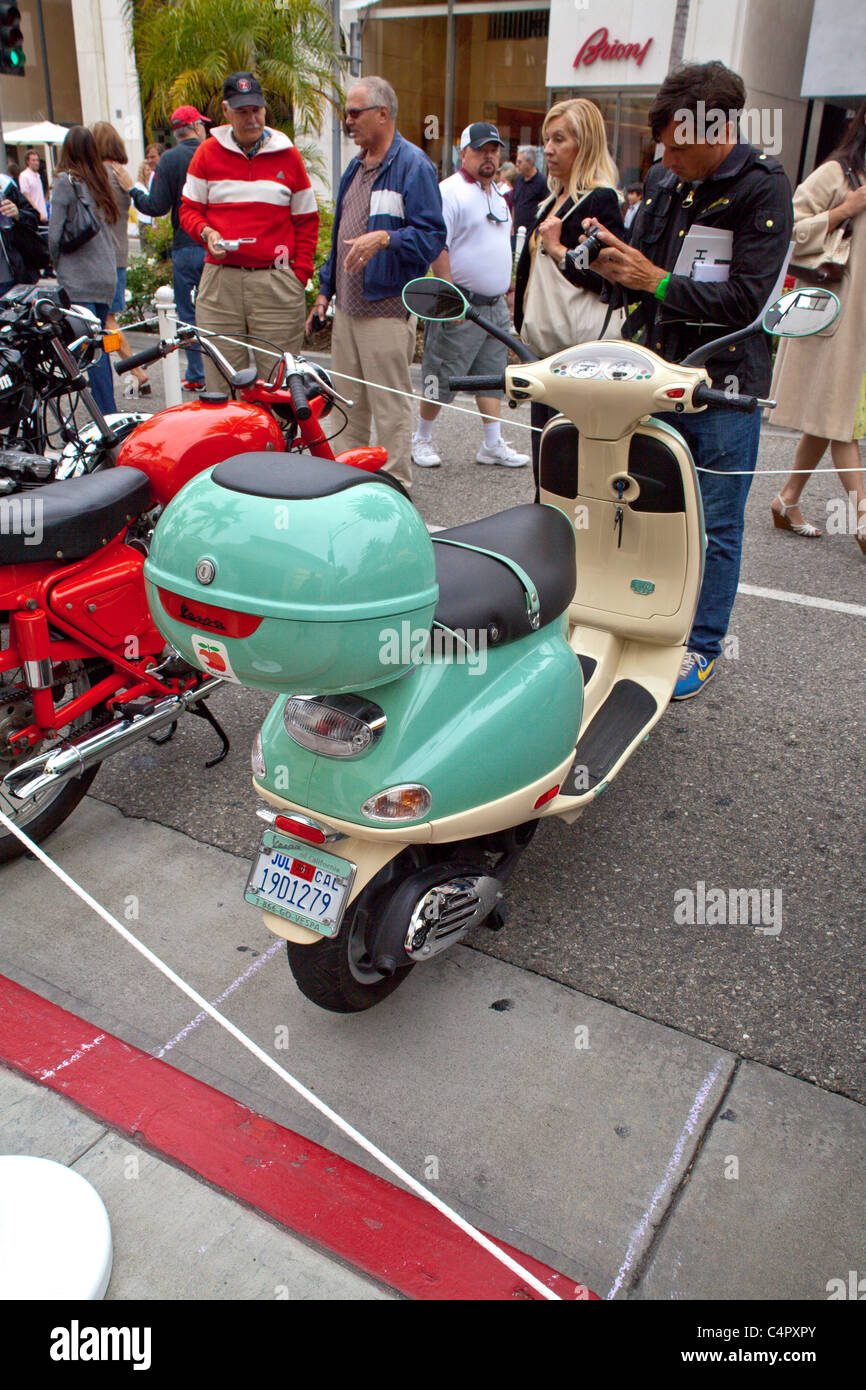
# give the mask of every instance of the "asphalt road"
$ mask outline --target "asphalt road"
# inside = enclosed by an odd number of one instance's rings
[[[782,594],[740,592],[729,629],[737,648],[699,699],[671,706],[649,740],[575,826],[546,820],[508,887],[505,931],[478,930],[468,943],[480,951],[846,1096],[866,1101],[862,1012],[864,943],[863,832],[866,804],[863,716],[866,563],[850,534],[807,541],[772,529],[768,505],[792,459],[795,436],[765,428],[748,508],[741,586]],[[271,700],[261,693],[226,688],[211,703],[233,741],[231,754],[219,767],[205,771],[203,761],[217,750],[213,734],[203,722],[188,719],[168,746],[141,744],[103,766],[91,793],[133,815],[182,830],[197,840],[238,853],[251,855],[260,835],[249,778],[249,747]],[[443,411],[434,436],[445,464],[439,470],[415,470],[414,498],[428,525],[454,525],[532,499],[532,472],[479,466],[473,462],[481,431],[472,414]],[[773,936],[743,925],[677,923],[676,904],[711,888],[762,889],[780,930]],[[820,473],[808,489],[805,515],[826,524],[828,501],[841,495],[834,473]],[[529,439],[527,411],[506,412],[506,436],[514,443]],[[503,755],[501,749],[481,749],[479,759]],[[819,606],[822,602],[854,606],[855,611]],[[160,408],[158,388],[146,407]]]

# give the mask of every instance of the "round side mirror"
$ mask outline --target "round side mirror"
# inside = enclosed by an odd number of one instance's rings
[[[403,302],[407,309],[421,319],[438,321],[459,320],[463,318],[469,305],[467,301],[459,289],[449,282],[428,276],[411,280],[404,286],[402,294]]]
[[[763,328],[770,334],[787,337],[806,336],[819,332],[833,322],[839,313],[840,302],[836,295],[826,289],[809,287],[793,290],[783,295],[766,310],[763,320]]]

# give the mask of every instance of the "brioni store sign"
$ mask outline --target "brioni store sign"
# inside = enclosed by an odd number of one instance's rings
[[[668,70],[676,0],[584,0],[551,0],[546,82],[552,88],[642,87],[660,85]]]

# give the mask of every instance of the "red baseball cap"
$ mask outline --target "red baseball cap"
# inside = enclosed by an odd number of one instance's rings
[[[210,123],[194,106],[186,105],[178,108],[170,114],[170,124],[172,128],[176,128],[186,126],[191,126],[197,122]]]

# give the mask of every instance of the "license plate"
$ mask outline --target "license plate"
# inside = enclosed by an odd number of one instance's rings
[[[336,936],[346,908],[356,870],[354,864],[273,831],[265,831],[259,851],[245,890],[245,901],[328,937]]]

